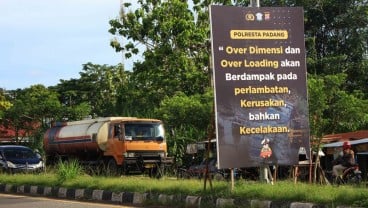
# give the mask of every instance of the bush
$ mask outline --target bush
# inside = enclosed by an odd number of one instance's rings
[[[57,171],[56,169],[57,180],[59,184],[60,184],[67,180],[73,179],[80,175],[83,171],[82,167],[81,166],[78,162],[77,160],[64,161],[60,160],[59,161],[57,165]]]

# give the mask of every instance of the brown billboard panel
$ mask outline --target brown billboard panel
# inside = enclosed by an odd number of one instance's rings
[[[303,9],[298,7],[240,7],[211,5],[210,9],[212,52],[215,95],[217,146],[217,155],[220,168],[256,167],[265,164],[292,165],[299,163],[299,153],[306,154],[306,158],[310,157],[308,112],[304,34]]]

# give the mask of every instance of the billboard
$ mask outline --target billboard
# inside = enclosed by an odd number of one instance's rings
[[[211,5],[210,10],[213,73],[215,96],[216,127],[218,164],[220,168],[255,167],[266,164],[293,165],[299,163],[299,153],[305,153],[310,157],[308,110],[306,75],[306,64],[304,38],[303,8],[298,7],[239,7]]]

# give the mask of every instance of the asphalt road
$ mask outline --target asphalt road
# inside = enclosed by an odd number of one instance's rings
[[[20,195],[16,195],[0,194],[0,208],[36,208],[45,207],[45,208],[49,207],[56,208],[118,208],[116,207],[123,208],[135,208],[137,207],[129,206],[118,205],[84,202],[78,201],[64,200],[48,198],[40,197],[35,197]]]

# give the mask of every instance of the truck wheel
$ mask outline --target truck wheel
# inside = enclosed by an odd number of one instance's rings
[[[157,172],[157,168],[155,167],[153,168],[149,168],[148,170],[148,174],[150,178],[155,177],[155,176]]]
[[[225,179],[223,175],[220,173],[215,173],[213,177],[213,179],[217,180],[218,181],[223,181]]]
[[[118,166],[115,161],[114,159],[110,159],[107,164],[107,175],[112,176],[117,176],[119,172],[118,170]]]
[[[148,168],[149,173],[149,177],[153,178],[157,178],[158,179],[162,177],[162,172],[163,170],[159,168],[161,167],[154,167],[149,169]]]
[[[129,168],[126,162],[127,161],[124,161],[122,169],[122,175],[128,175],[129,173]]]

